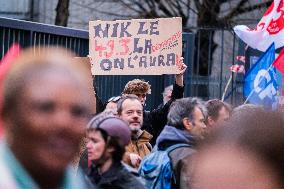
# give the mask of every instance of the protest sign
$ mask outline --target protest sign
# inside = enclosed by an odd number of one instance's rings
[[[180,59],[182,52],[182,18],[160,18],[158,19],[136,19],[128,20],[106,21],[90,21],[89,26],[89,37],[90,41],[89,48],[89,54],[92,60],[92,75],[150,75],[173,74],[177,74],[179,69]]]

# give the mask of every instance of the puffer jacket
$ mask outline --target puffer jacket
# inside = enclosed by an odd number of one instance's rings
[[[192,180],[192,170],[193,172],[192,156],[196,151],[195,149],[197,138],[191,135],[188,131],[184,130],[181,130],[171,126],[165,126],[165,127],[156,141],[158,149],[164,150],[169,147],[176,144],[189,144],[190,147],[184,147],[178,148],[172,151],[169,155],[171,159],[173,165],[173,169],[175,177],[175,181],[172,181],[171,186],[172,189],[189,189],[193,181]]]
[[[136,138],[132,138],[130,142],[126,147],[126,151],[123,158],[123,162],[133,167],[130,160],[130,156],[129,155],[130,153],[134,153],[140,156],[142,159],[151,152],[152,148],[150,141],[152,137],[152,135],[146,131],[142,131],[140,135]],[[140,167],[138,166],[139,167],[134,167],[134,168],[138,169]]]

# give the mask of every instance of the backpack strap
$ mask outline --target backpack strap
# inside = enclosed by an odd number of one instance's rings
[[[176,144],[171,146],[166,149],[166,150],[168,154],[174,150],[178,148],[185,147],[192,147],[192,145],[184,143],[179,143],[181,144]]]
[[[179,143],[181,144],[176,144],[171,146],[166,149],[167,152],[170,159],[170,161],[172,164],[172,157],[170,155],[171,152],[178,148],[186,147],[190,148],[188,147],[192,147],[192,145],[184,143]],[[172,167],[173,173],[172,181],[173,181],[175,185],[177,181],[176,178],[176,174],[174,170],[173,171],[174,167],[173,166],[175,165],[171,164]]]

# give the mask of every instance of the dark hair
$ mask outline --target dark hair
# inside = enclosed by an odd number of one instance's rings
[[[104,129],[96,128],[98,129],[94,129],[87,131],[90,132],[95,131],[99,131],[101,133],[102,137],[106,144],[105,150],[106,149],[110,147],[113,147],[114,151],[112,153],[112,160],[115,162],[120,162],[122,159],[125,152],[125,147],[121,142],[118,137],[109,136],[106,131],[102,130]]]
[[[283,165],[284,157],[284,114],[281,112],[268,112],[260,109],[256,109],[248,114],[243,114],[238,117],[238,119],[232,119],[225,123],[225,127],[222,128],[212,135],[208,137],[200,147],[206,149],[206,147],[222,145],[235,146],[254,154],[264,162],[271,168],[278,178],[278,180],[284,189],[284,163]]]
[[[207,109],[208,117],[210,116],[212,119],[216,121],[218,119],[219,115],[219,111],[224,107],[229,113],[230,115],[232,110],[230,105],[225,102],[222,101],[218,99],[214,99],[207,101],[205,104],[205,105]]]
[[[127,95],[123,95],[120,99],[117,104],[117,111],[118,115],[121,115],[122,111],[122,106],[125,100],[129,99],[130,100],[138,100],[140,102],[139,98],[135,95],[131,94]],[[142,104],[141,105],[142,107]]]
[[[114,151],[112,155],[112,158],[114,162],[120,162],[122,159],[125,152],[125,146],[121,144],[120,140],[116,137],[110,137],[110,138],[107,142],[107,147],[113,147],[114,149]]]
[[[198,107],[202,112],[205,118],[206,114],[206,109],[203,103],[203,101],[198,98],[181,98],[183,99],[179,99],[172,103],[167,117],[168,122],[166,123],[170,126],[176,127],[176,128],[180,129],[184,129],[183,123],[183,119],[185,118],[189,118],[192,122],[193,118],[193,113],[195,108]]]

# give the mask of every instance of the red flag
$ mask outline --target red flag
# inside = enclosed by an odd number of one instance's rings
[[[3,80],[4,82],[5,77],[11,66],[11,62],[17,57],[18,57],[20,52],[20,48],[19,44],[13,44],[5,55],[2,59],[0,63],[0,111],[2,111],[3,93],[3,88],[2,90],[3,84]],[[0,138],[1,138],[3,131],[3,125],[1,117],[0,119]]]
[[[283,48],[280,53],[276,59],[273,63],[273,66],[279,70],[283,75],[284,73],[284,48]]]

